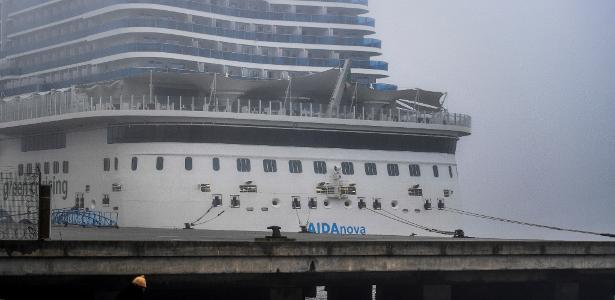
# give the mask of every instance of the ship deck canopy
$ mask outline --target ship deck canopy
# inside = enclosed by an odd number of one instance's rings
[[[248,99],[268,101],[287,101],[287,100],[326,105],[331,103],[340,76],[344,76],[340,69],[331,69],[323,72],[283,79],[248,79],[228,77],[219,74],[205,73],[144,72],[142,74],[118,80],[101,82],[45,92],[41,92],[5,98],[4,102],[11,102],[17,100],[27,100],[57,93],[70,93],[94,98],[105,97],[135,96],[140,97],[152,94],[156,97],[176,96],[197,97],[210,99],[214,98],[225,101],[234,101],[238,99]],[[341,101],[338,105],[353,106],[372,106],[427,111],[441,111],[444,93],[416,89],[392,90],[377,90],[349,80],[347,75],[343,83]]]

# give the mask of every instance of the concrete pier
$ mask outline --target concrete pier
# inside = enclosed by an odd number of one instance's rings
[[[47,294],[70,299],[75,292],[79,299],[111,299],[113,292],[119,290],[136,275],[145,274],[148,279],[148,295],[150,299],[164,299],[179,295],[183,298],[296,300],[313,296],[315,286],[326,286],[328,299],[375,299],[382,300],[405,299],[442,300],[471,299],[549,299],[558,300],[597,299],[612,300],[615,293],[615,242],[515,241],[509,240],[396,237],[343,237],[300,234],[288,235],[295,240],[271,241],[259,239],[269,234],[263,232],[230,234],[195,230],[143,230],[109,229],[90,232],[88,228],[71,233],[68,228],[63,234],[63,239],[37,242],[0,241],[0,299],[22,299],[28,292],[45,290]],[[376,285],[376,293],[372,296],[372,285]],[[87,238],[77,239],[81,233]]]

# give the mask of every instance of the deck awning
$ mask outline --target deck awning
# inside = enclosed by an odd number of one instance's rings
[[[429,107],[433,107],[432,110],[438,110],[442,108],[442,98],[445,94],[441,92],[435,92],[418,89],[409,89],[393,91],[382,91],[363,86],[350,83],[347,83],[344,95],[347,101],[354,101],[358,103],[379,103],[385,105],[396,105],[396,102],[402,100],[409,102],[414,102],[423,104],[422,109]]]
[[[146,72],[119,80],[91,84],[74,87],[73,92],[92,97],[109,97],[128,96],[132,95],[138,97],[149,95],[151,85],[155,96],[190,96],[209,97],[214,95],[218,98],[266,100],[280,100],[289,99],[324,104],[329,104],[339,77],[343,73],[338,69],[332,69],[323,72],[281,80],[255,79],[247,79],[228,77],[219,74],[207,73]],[[399,103],[413,103],[422,104],[420,110],[441,110],[444,93],[414,89],[386,91],[376,90],[366,86],[351,82],[346,79],[343,95],[340,105],[369,105],[407,108],[412,106],[399,105]]]

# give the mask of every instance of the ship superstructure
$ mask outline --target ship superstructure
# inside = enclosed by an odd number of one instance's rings
[[[41,181],[52,185],[55,224],[82,222],[133,227],[202,228],[221,230],[263,230],[274,224],[285,230],[340,234],[433,234],[433,227],[449,230],[461,227],[458,219],[439,210],[449,204],[459,207],[455,150],[460,137],[470,134],[471,117],[446,111],[441,105],[447,94],[416,89],[398,90],[393,86],[376,84],[376,79],[386,76],[386,65],[369,59],[379,53],[380,42],[364,37],[373,32],[373,20],[362,16],[368,9],[363,0],[341,1],[70,1],[3,1],[3,24],[11,30],[3,36],[4,60],[15,74],[2,75],[4,99],[0,104],[0,164],[6,176],[41,172]],[[56,65],[34,63],[19,67],[20,57],[40,53],[60,47],[80,44],[67,41],[69,35],[95,49],[96,57],[75,55],[65,59],[50,55]],[[52,46],[50,40],[26,39],[25,43],[38,46],[19,52],[15,38],[69,23],[73,15],[78,22],[72,29],[60,30]],[[204,57],[203,47],[231,47],[232,52],[220,51],[220,57]],[[184,32],[188,23],[194,31],[204,25],[225,29],[196,35]],[[157,48],[138,48],[159,43],[161,38],[174,40]],[[29,22],[14,21],[17,16],[32,16]],[[125,49],[118,52],[101,51],[98,47]],[[279,56],[261,55],[269,47]],[[96,67],[96,74],[84,70]],[[32,85],[20,80],[35,80]]]
[[[283,0],[67,0],[57,1],[35,0],[3,0],[2,5],[2,46],[0,72],[0,87],[6,96],[68,87],[74,85],[127,77],[150,68],[169,71],[218,73],[233,77],[261,79],[279,79],[319,72],[338,66],[345,59],[353,59],[353,80],[363,84],[375,83],[377,78],[386,77],[387,63],[370,59],[381,54],[381,41],[366,36],[374,33],[375,20],[362,15],[368,12],[366,0],[315,1]]]

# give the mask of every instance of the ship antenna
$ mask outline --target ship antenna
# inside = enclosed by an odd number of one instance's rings
[[[217,74],[218,73],[214,73],[214,77],[211,84],[210,89],[210,102],[213,101],[214,97],[216,96]]]
[[[292,101],[292,78],[289,74],[289,80],[286,91],[285,90],[284,108],[286,109],[288,102]]]
[[[149,88],[149,100],[150,104],[152,102],[153,92],[153,71],[154,70],[150,69]]]

